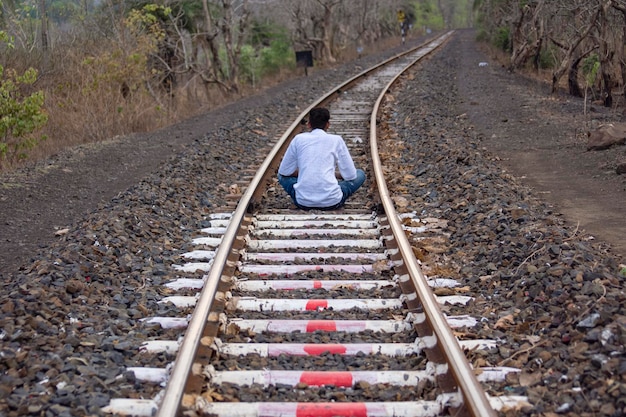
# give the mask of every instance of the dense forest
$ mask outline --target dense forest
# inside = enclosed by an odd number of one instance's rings
[[[324,67],[403,42],[407,36],[419,36],[439,30],[475,27],[478,39],[507,55],[510,71],[549,71],[554,91],[565,87],[572,95],[590,95],[611,107],[615,91],[620,91],[626,78],[623,47],[626,34],[626,0],[172,0],[168,1],[130,0],[0,0],[0,170],[9,169],[29,160],[40,158],[70,146],[163,127],[287,78],[302,75],[298,53],[311,58],[315,67]]]

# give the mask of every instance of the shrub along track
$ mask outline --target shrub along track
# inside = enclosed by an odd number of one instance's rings
[[[424,215],[448,219],[449,242],[429,242],[418,251],[432,267],[456,272],[485,295],[476,304],[475,314],[484,316],[491,329],[519,326],[531,328],[541,339],[510,340],[520,346],[514,351],[500,350],[500,364],[523,367],[522,379],[538,415],[558,411],[566,415],[620,415],[624,390],[624,321],[623,280],[617,273],[618,258],[613,257],[600,239],[598,246],[573,225],[564,224],[553,208],[539,201],[533,193],[502,172],[501,165],[483,149],[487,140],[479,134],[501,128],[496,124],[471,125],[461,114],[455,76],[460,73],[469,78],[479,59],[467,58],[472,48],[466,37],[463,44],[456,40],[412,81],[407,81],[406,94],[397,97],[396,112],[389,115],[389,124],[398,134],[398,169],[410,183],[398,184],[395,190],[398,205],[428,203]],[[65,203],[55,194],[107,196],[96,209],[72,221],[50,222],[44,237],[52,235],[54,226],[72,226],[59,242],[46,245],[18,272],[3,274],[0,408],[5,415],[39,414],[45,410],[54,415],[76,415],[96,413],[114,394],[109,387],[126,363],[141,362],[141,357],[123,357],[116,343],[120,336],[133,331],[143,309],[155,307],[154,286],[172,278],[163,266],[174,261],[172,242],[188,239],[202,224],[198,215],[224,204],[228,186],[242,165],[235,163],[225,166],[220,162],[262,145],[281,128],[273,126],[274,114],[296,114],[314,95],[320,79],[311,77],[242,104],[242,112],[223,112],[224,123],[217,123],[215,114],[193,121],[202,131],[185,151],[139,182],[125,177],[132,188],[111,188],[108,194],[98,187],[112,185],[100,180],[93,187],[71,192],[73,176],[48,197],[59,204],[36,204],[28,214],[50,217]],[[51,173],[101,172],[90,158],[99,153],[86,150],[41,167]],[[111,159],[128,166],[162,149],[145,147]],[[36,189],[46,190],[46,175],[33,174],[31,191],[18,193],[37,199]],[[328,80],[345,78],[345,69],[314,74]],[[165,143],[175,129],[151,136],[153,143]],[[2,222],[26,225],[28,216],[17,214]],[[2,194],[4,204],[21,204],[21,200],[11,200],[12,189]],[[20,227],[1,237],[19,241]],[[135,291],[121,291],[121,283],[137,282]],[[480,326],[473,330],[478,338],[493,336]],[[73,358],[91,352],[92,360],[84,363]],[[546,133],[543,125],[531,133],[538,138]],[[614,200],[621,189],[605,187]],[[484,94],[503,88],[493,82]],[[111,160],[101,156],[95,160],[111,165]],[[433,84],[450,93],[436,94]],[[507,124],[511,125],[517,115],[510,113]],[[3,253],[12,253],[13,246],[7,244]],[[546,114],[554,124],[563,120]],[[501,264],[509,270],[494,273]],[[177,135],[187,136],[182,125]],[[493,310],[508,312],[494,317]],[[17,207],[28,213],[28,204]],[[148,275],[154,285],[145,285]],[[486,360],[477,356],[477,365]],[[551,103],[536,103],[539,108]],[[573,116],[564,126],[573,124]]]

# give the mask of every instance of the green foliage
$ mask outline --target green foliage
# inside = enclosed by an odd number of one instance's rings
[[[595,82],[597,78],[598,72],[600,68],[600,63],[599,58],[597,54],[592,54],[584,59],[582,65],[582,69],[586,84],[591,87]]]
[[[27,150],[32,148],[45,138],[31,135],[45,125],[49,119],[43,108],[44,102],[44,95],[42,91],[37,91],[30,93],[22,93],[35,83],[38,74],[36,70],[31,68],[20,74],[13,70],[0,66],[0,162],[8,158],[26,158]]]
[[[445,29],[446,25],[453,28],[468,27],[472,23],[471,14],[472,8],[476,6],[475,0],[448,0],[443,2],[440,0],[420,0],[411,2],[411,9],[406,15],[411,18],[408,22],[419,28],[429,28],[435,30]]]
[[[466,28],[471,26],[472,22],[472,15],[471,11],[474,3],[470,0],[456,0],[456,5],[452,19],[453,28]]]
[[[32,134],[47,124],[48,114],[43,110],[44,100],[44,95],[42,91],[29,92],[30,87],[35,83],[38,75],[37,71],[31,68],[20,74],[16,71],[0,65],[0,164],[8,158],[25,158],[27,150],[37,145],[44,137],[37,137]],[[13,48],[13,39],[4,31],[0,31],[0,43],[9,48]]]
[[[420,28],[429,28],[433,30],[439,30],[444,28],[444,20],[437,6],[436,0],[424,0],[415,4],[415,25]]]
[[[9,35],[14,38],[17,45],[24,45],[28,48],[32,48],[36,44],[37,36],[37,28],[40,26],[37,18],[37,3],[33,0],[25,0],[11,4],[11,3],[5,5],[0,1],[0,17],[3,23],[3,27],[6,31],[10,29]]]
[[[277,73],[282,68],[295,66],[295,55],[286,29],[278,26],[254,21],[252,24],[252,28],[247,39],[248,43],[242,47],[240,62],[240,70],[241,80],[254,85],[265,76],[271,75]]]
[[[501,7],[505,6],[506,0],[474,0],[473,9],[475,18],[474,22],[478,30],[483,31],[486,35],[486,40],[493,44],[494,33],[499,29],[496,29],[507,22],[501,18],[503,17],[499,12]]]
[[[161,26],[161,22],[165,21],[171,13],[171,8],[154,4],[146,4],[140,9],[132,9],[128,14],[126,21],[127,26],[132,29],[134,34],[139,37],[143,35],[143,40],[156,45],[159,41],[164,39],[166,34],[164,30]]]
[[[282,68],[295,66],[295,54],[287,38],[270,40],[269,46],[256,48],[251,45],[245,45],[242,49],[240,64],[240,68],[242,80],[255,85],[263,77],[277,73]]]
[[[95,2],[87,2],[85,1],[81,2],[73,0],[47,0],[47,14],[51,22],[61,25],[71,22],[78,22],[84,20],[89,14],[93,13],[95,8],[94,6]]]
[[[252,84],[255,84],[259,76],[258,61],[255,50],[251,45],[244,45],[241,50],[240,61],[240,71],[241,79]]]
[[[144,82],[147,76],[147,58],[145,54],[139,51],[130,51],[127,53],[121,49],[108,52],[100,53],[98,56],[85,58],[81,64],[84,81],[80,87],[80,93],[84,97],[96,96],[106,90],[110,89],[118,91],[125,85],[132,92],[142,90]]]
[[[489,34],[483,29],[479,29],[477,32],[476,37],[476,41],[481,42],[488,42],[489,38]]]
[[[547,47],[549,48],[543,47],[539,53],[539,57],[538,66],[541,69],[551,69],[556,67],[557,65],[556,59],[556,55],[555,51],[553,47]]]
[[[248,36],[248,40],[250,44],[256,47],[261,46],[269,46],[272,40],[278,37],[286,37],[286,32],[284,28],[280,28],[272,24],[255,20],[251,24],[250,32]]]
[[[149,54],[156,50],[157,41],[153,36],[144,34],[135,38],[135,43],[133,49],[121,48],[101,52],[95,56],[85,58],[81,63],[81,74],[83,74],[83,82],[79,85],[81,97],[91,97],[95,98],[101,95],[115,91],[121,91],[126,88],[130,93],[143,92],[145,88],[145,81],[150,78],[150,71],[148,67]]]
[[[190,0],[182,0],[171,3],[172,11],[172,15],[177,17],[179,27],[191,33],[196,32],[196,25],[198,21],[204,20],[202,2]]]
[[[493,45],[503,51],[507,52],[511,52],[511,46],[510,29],[507,27],[498,27],[496,32],[492,39]]]
[[[0,30],[0,44],[4,43],[7,47],[12,48],[13,48],[13,39],[4,31]]]
[[[262,73],[262,75],[266,75],[275,73],[281,68],[287,66],[291,66],[295,64],[295,54],[290,44],[287,39],[278,39],[271,41],[270,46],[265,48],[261,49],[260,54]]]

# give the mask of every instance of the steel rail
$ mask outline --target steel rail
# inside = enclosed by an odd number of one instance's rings
[[[411,279],[414,285],[430,326],[437,339],[444,354],[464,399],[464,405],[473,417],[497,417],[486,396],[457,340],[446,321],[428,284],[416,260],[409,242],[398,217],[392,214],[396,211],[386,185],[381,162],[378,152],[376,121],[379,110],[383,102],[386,93],[402,74],[422,58],[418,57],[388,83],[376,102],[371,117],[370,146],[376,182],[384,210],[387,214],[389,224]]]
[[[372,67],[365,70],[329,91],[303,111],[289,127],[277,142],[265,159],[250,182],[234,211],[215,255],[211,269],[207,276],[189,323],[160,403],[156,412],[156,417],[172,417],[178,415],[189,378],[201,340],[204,336],[204,329],[216,298],[221,278],[226,268],[236,240],[245,233],[242,228],[245,217],[253,208],[255,203],[260,199],[264,189],[264,184],[273,173],[272,168],[276,168],[279,161],[278,156],[283,153],[290,141],[300,130],[301,122],[314,107],[321,106],[330,101],[337,92],[347,88],[362,78],[391,62],[424,47],[432,42],[432,40],[423,43],[409,50],[394,56]]]

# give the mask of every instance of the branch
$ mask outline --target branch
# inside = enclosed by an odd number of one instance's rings
[[[610,2],[610,6],[622,12],[622,13],[626,13],[626,4],[622,4],[618,3],[618,0],[611,0]]]
[[[555,39],[551,36],[550,37],[550,41],[555,44],[555,45],[561,49],[566,50],[568,49],[565,45]]]

